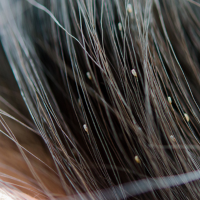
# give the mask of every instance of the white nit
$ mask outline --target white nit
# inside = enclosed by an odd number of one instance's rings
[[[89,71],[88,73],[87,71],[86,75],[89,80],[92,80],[92,77]]]
[[[184,113],[185,118],[188,123],[190,119],[189,118],[188,114],[186,113]]]
[[[172,104],[172,100],[170,96],[168,96],[168,101],[171,105]]]
[[[135,156],[135,160],[139,165],[141,163],[139,157],[137,156]]]
[[[122,25],[119,21],[118,26],[118,28],[121,32],[122,30]]]
[[[83,125],[84,130],[88,133],[88,128],[86,124]]]
[[[176,142],[176,140],[174,136],[172,135],[171,134],[170,139],[174,142]]]
[[[131,72],[133,75],[133,76],[137,77],[137,74],[134,68],[133,70],[132,68]]]
[[[132,13],[133,9],[132,10],[132,5],[131,4],[127,4],[127,11],[130,13]]]

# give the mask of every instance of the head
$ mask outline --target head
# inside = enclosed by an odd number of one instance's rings
[[[199,4],[191,0],[176,0],[172,1],[156,0],[135,0],[131,1],[113,0],[82,1],[78,0],[39,0],[2,0],[0,13],[2,17],[0,34],[2,48],[1,52],[2,62],[0,70],[0,110],[1,139],[0,144],[1,151],[0,160],[0,166],[2,189],[11,195],[11,192],[17,195],[30,195],[22,198],[47,199],[198,199],[199,193],[199,156],[200,104],[199,91],[200,82],[199,48],[200,44],[199,33],[200,28],[199,17]]]

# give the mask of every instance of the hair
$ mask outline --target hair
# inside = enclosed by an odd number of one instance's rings
[[[14,199],[27,199],[31,198],[40,199],[135,199],[199,199],[200,187],[200,134],[200,78],[200,3],[190,0],[36,0],[0,0],[0,9],[1,64],[0,73],[0,189]]]

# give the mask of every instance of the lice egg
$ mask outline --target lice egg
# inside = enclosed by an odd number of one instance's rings
[[[132,68],[131,72],[133,76],[137,77],[137,74],[134,68],[133,70]]]
[[[92,77],[89,71],[88,73],[87,71],[86,75],[89,80],[92,80]]]
[[[135,156],[135,160],[139,165],[141,162],[138,156]]]
[[[176,142],[176,140],[174,136],[172,134],[170,137],[171,141]]]
[[[184,113],[185,118],[188,123],[190,119],[189,118],[188,114],[186,113]]]
[[[133,5],[129,4],[127,6],[127,11],[130,13],[132,13],[132,6]]]
[[[170,96],[168,96],[168,101],[171,105],[172,104],[172,100]]]
[[[86,124],[83,125],[84,130],[88,133],[88,128]]]
[[[119,21],[118,26],[118,28],[121,32],[122,30],[122,25]]]

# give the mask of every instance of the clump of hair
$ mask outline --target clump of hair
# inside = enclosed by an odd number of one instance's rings
[[[115,0],[39,0],[25,0],[21,1],[7,0],[0,1],[1,26],[0,34],[2,46],[9,64],[3,63],[0,73],[8,76],[10,81],[1,82],[0,97],[0,121],[4,135],[14,142],[9,147],[4,147],[2,151],[8,152],[12,145],[16,147],[15,151],[19,151],[23,158],[27,172],[23,181],[24,188],[20,187],[12,182],[14,176],[18,182],[23,180],[16,176],[23,171],[10,174],[5,170],[4,175],[10,176],[9,183],[12,185],[5,184],[4,189],[13,187],[26,193],[37,199],[37,194],[44,199],[145,199],[198,199],[200,191],[199,185],[200,174],[199,170],[200,162],[200,132],[200,90],[200,62],[199,58],[200,50],[200,4],[192,0],[135,0],[131,1]],[[22,133],[15,133],[20,125],[24,126]],[[15,167],[9,159],[7,166]],[[10,88],[11,93],[6,93],[6,88]],[[5,164],[0,157],[0,164]],[[12,73],[7,71],[7,67],[11,69]],[[13,88],[17,91],[15,95]]]

